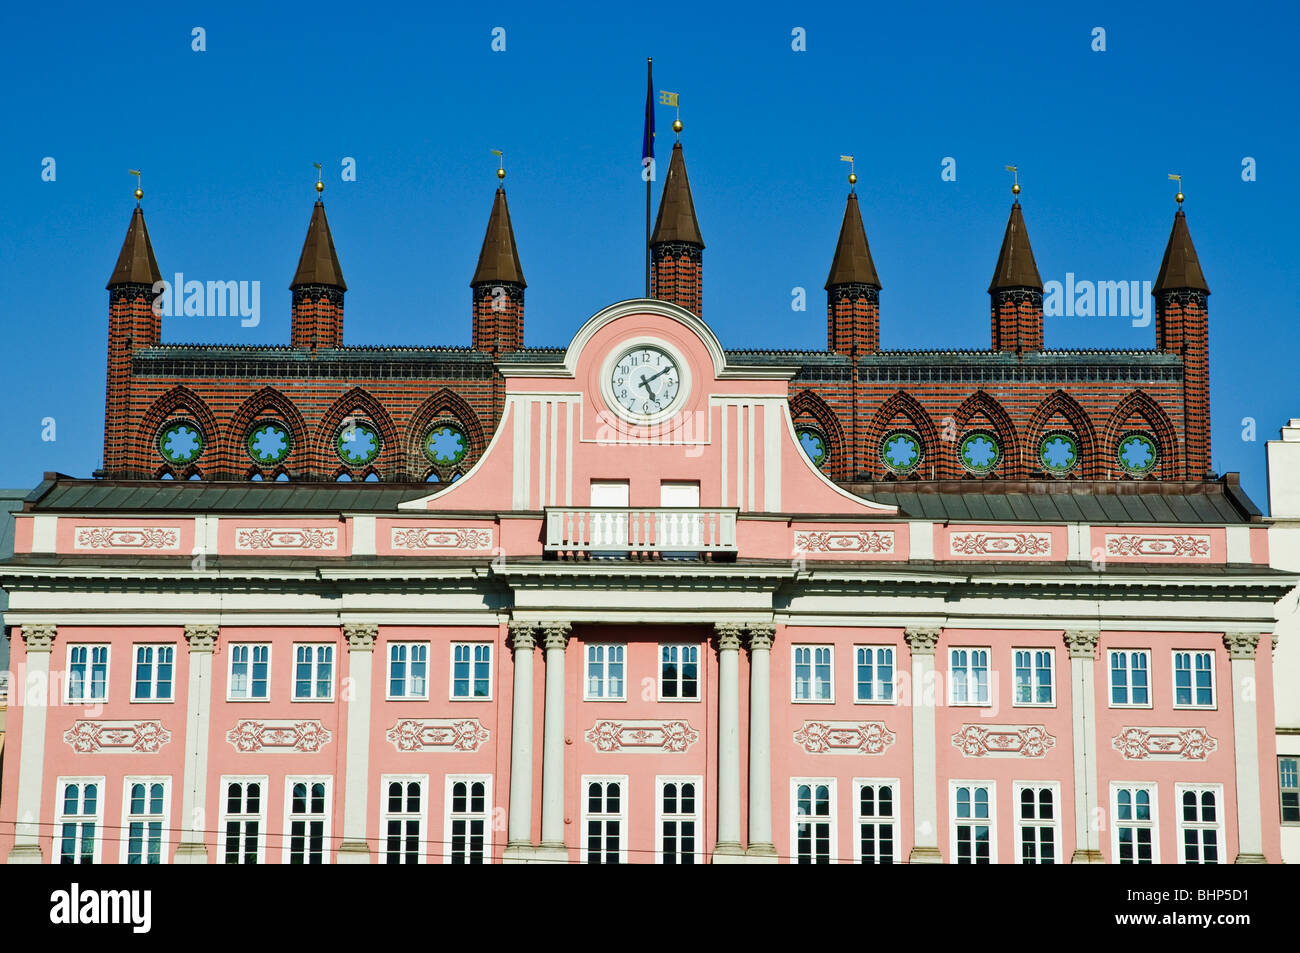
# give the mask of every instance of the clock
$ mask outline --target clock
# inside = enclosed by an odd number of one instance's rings
[[[648,423],[663,419],[677,409],[687,390],[683,362],[666,348],[652,343],[641,343],[617,353],[615,359],[607,365],[603,384],[612,405],[623,417],[638,423]]]

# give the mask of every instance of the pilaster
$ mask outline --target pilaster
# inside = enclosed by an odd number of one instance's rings
[[[937,757],[935,737],[934,659],[941,629],[928,627],[906,628],[904,635],[910,650],[912,674],[913,784],[914,837],[908,863],[932,864],[943,863],[938,846],[937,799]]]
[[[1099,864],[1105,862],[1100,850],[1100,803],[1097,764],[1097,736],[1095,706],[1095,659],[1101,633],[1094,630],[1068,630],[1063,636],[1070,660],[1072,711],[1072,739],[1075,822],[1075,849],[1071,857],[1071,864]]]
[[[338,850],[338,862],[346,864],[366,864],[371,862],[371,852],[367,836],[369,775],[369,754],[374,650],[379,628],[377,623],[347,623],[342,627],[349,655],[349,676],[352,688],[351,700],[347,702],[347,744],[344,791],[343,837]]]

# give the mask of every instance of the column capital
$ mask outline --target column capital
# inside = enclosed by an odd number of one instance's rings
[[[537,642],[536,633],[539,627],[536,623],[519,621],[509,621],[508,626],[509,640],[516,651],[522,650],[526,651],[535,649]]]
[[[749,638],[750,651],[761,650],[770,651],[774,642],[776,625],[771,623],[754,623],[746,626]]]
[[[1223,641],[1228,651],[1231,660],[1254,660],[1256,650],[1260,637],[1258,633],[1228,633],[1223,636]]]
[[[1069,658],[1094,659],[1100,636],[1100,632],[1096,630],[1066,630],[1062,636],[1067,647]]]
[[[57,624],[28,624],[22,626],[22,634],[27,652],[51,652],[53,644],[57,634]]]
[[[215,649],[220,627],[210,624],[187,624],[184,628],[184,635],[191,653],[198,652],[212,653]]]
[[[744,626],[736,623],[715,623],[715,640],[718,651],[738,651],[740,647]]]
[[[555,621],[541,623],[543,633],[544,645],[547,650],[557,649],[561,650],[565,649],[572,630],[571,622]]]
[[[915,627],[905,629],[904,636],[912,655],[935,655],[941,629],[934,627]]]
[[[349,651],[373,651],[378,634],[378,623],[344,623],[343,632]]]

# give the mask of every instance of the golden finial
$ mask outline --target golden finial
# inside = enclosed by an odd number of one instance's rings
[[[142,173],[138,170],[128,170],[128,174],[136,176],[137,180],[137,186],[134,193],[138,205],[144,194],[140,185],[140,181]]]
[[[1168,174],[1168,179],[1170,180],[1177,181],[1179,184],[1177,193],[1175,197],[1180,209],[1185,199],[1184,194],[1181,189],[1181,174]]]
[[[840,161],[850,163],[850,172],[848,176],[848,181],[851,187],[851,192],[855,191],[855,187],[857,180],[854,164],[854,157],[851,155],[840,155]]]
[[[672,106],[677,110],[676,116],[672,124],[672,128],[675,134],[679,137],[684,126],[680,119],[679,94],[675,92],[661,90],[660,95],[660,104]]]
[[[1014,196],[1018,196],[1021,190],[1021,188],[1018,182],[1018,167],[1009,165],[1004,168],[1013,174],[1013,184],[1011,190]]]
[[[503,150],[494,149],[490,151],[499,158],[499,167],[496,174],[499,181],[503,180],[506,174],[504,170]]]
[[[313,164],[318,173],[318,177],[315,186],[318,196],[323,192],[322,169],[322,164],[318,162],[313,163]]]

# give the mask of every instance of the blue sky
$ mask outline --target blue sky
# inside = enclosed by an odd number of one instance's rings
[[[314,160],[325,163],[325,201],[348,286],[346,344],[469,344],[469,282],[496,185],[493,147],[505,150],[511,211],[528,283],[526,343],[562,346],[591,312],[642,291],[644,191],[638,173],[646,55],[655,56],[655,87],[680,91],[687,160],[706,248],[704,315],[727,347],[825,347],[823,290],[847,189],[839,154],[854,153],[867,232],[882,281],[882,347],[988,348],[988,285],[1010,202],[1006,163],[1020,166],[1025,216],[1043,279],[1154,280],[1175,208],[1167,172],[1183,173],[1189,222],[1210,287],[1213,468],[1240,471],[1249,494],[1267,508],[1263,442],[1300,409],[1295,369],[1297,264],[1289,212],[1296,147],[1296,6],[1065,4],[1037,11],[1004,4],[675,6],[666,4],[492,5],[486,13],[321,2],[307,5],[165,4],[6,7],[0,19],[8,144],[0,153],[0,271],[6,309],[0,486],[33,486],[47,469],[86,476],[101,462],[108,278],[133,206],[128,167],[144,170],[145,210],[163,274],[262,282],[262,323],[247,329],[235,318],[168,318],[164,342],[288,343],[290,282],[313,203]],[[1053,317],[1045,326],[1048,347],[1153,347],[1154,330],[1121,317]],[[659,157],[667,159],[672,111],[659,107]],[[357,181],[339,181],[342,157],[356,158]],[[793,287],[807,288],[808,311],[791,311]],[[956,182],[941,181],[941,161],[956,158]],[[191,51],[194,26],[206,30],[206,52]],[[1106,29],[1106,51],[1091,50],[1093,27]],[[1242,181],[1243,158],[1256,159],[1257,181]],[[55,158],[56,181],[41,181],[43,158]],[[793,28],[806,30],[806,52],[791,50]],[[57,440],[41,440],[44,417],[55,418]],[[506,51],[490,49],[496,26],[505,28]],[[1242,439],[1245,417],[1256,421],[1255,442]]]

